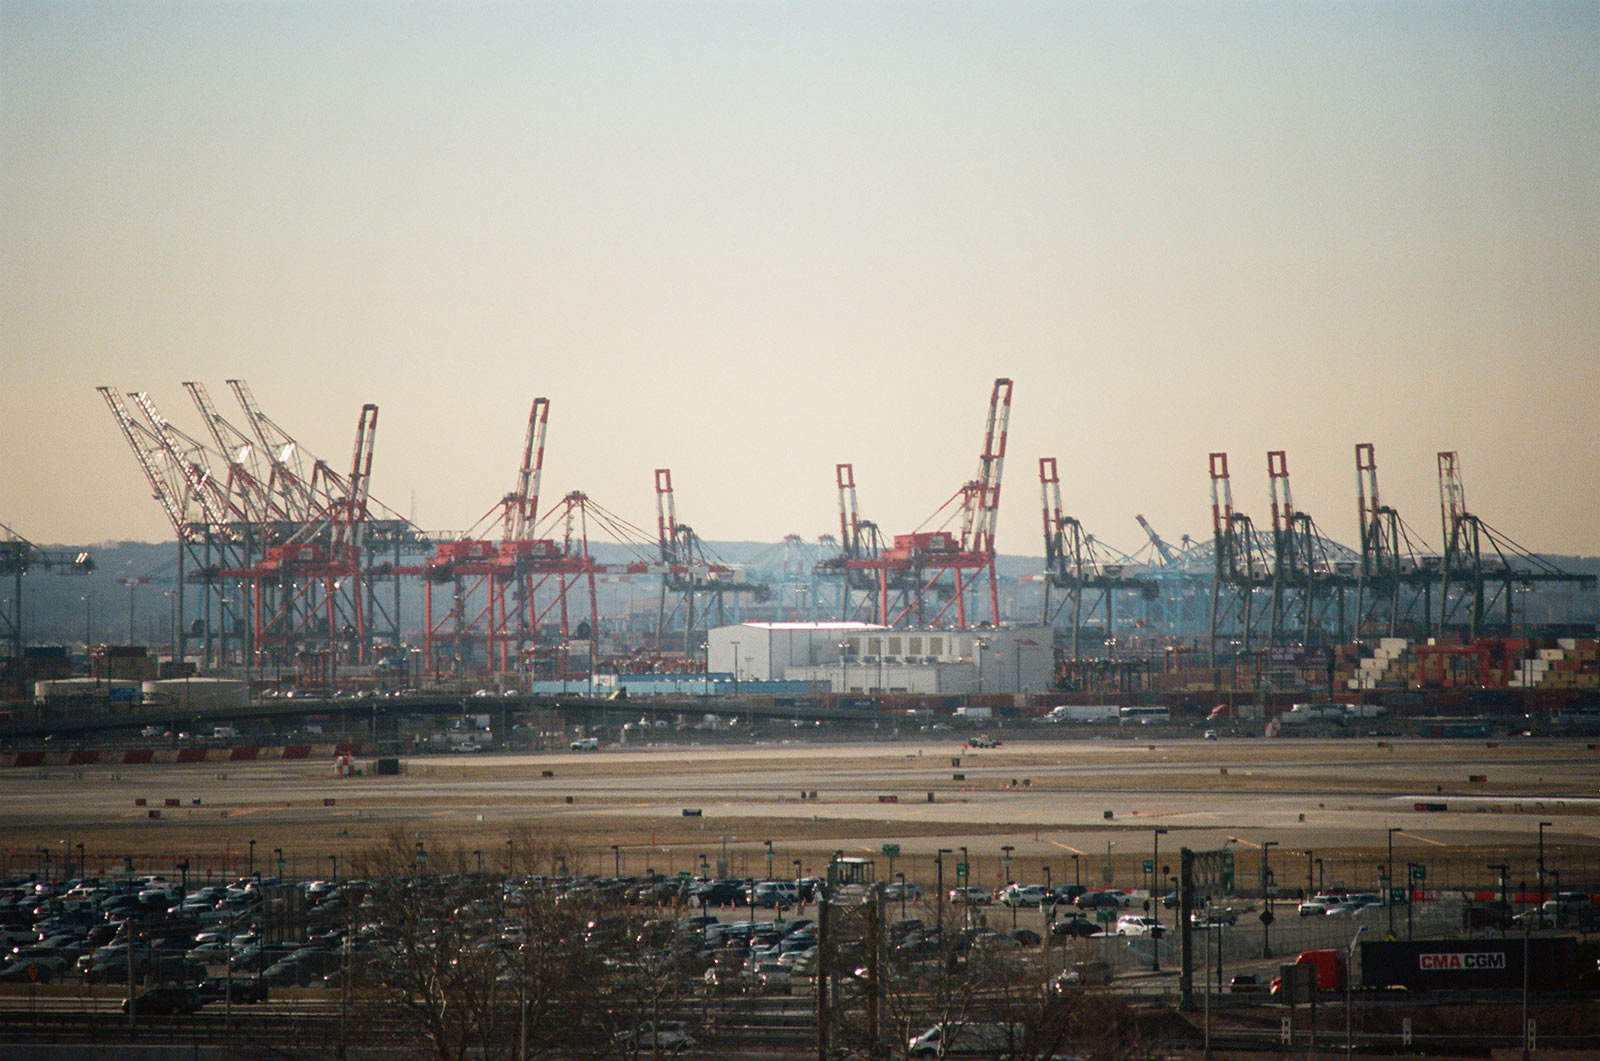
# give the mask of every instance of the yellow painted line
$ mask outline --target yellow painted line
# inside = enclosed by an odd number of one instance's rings
[[[1240,844],[1254,848],[1260,849],[1262,845],[1240,837],[1229,837],[1228,839]]]
[[[1452,845],[1447,843],[1431,839],[1409,831],[1401,830],[1400,834],[1412,839],[1442,847],[1448,847]]]
[[[1056,847],[1078,855],[1087,857],[1089,853],[1058,841],[1051,840],[1047,842]]]

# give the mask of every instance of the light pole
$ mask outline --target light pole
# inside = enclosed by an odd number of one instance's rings
[[[849,642],[841,640],[836,644],[840,651],[841,679],[840,691],[841,695],[849,693],[848,678],[848,652]]]
[[[276,862],[277,880],[282,883],[284,876],[285,864],[285,860],[282,847],[274,848]]]
[[[614,843],[610,845],[614,855],[614,876],[618,878],[622,876],[620,860],[620,845]]]
[[[762,841],[765,847],[766,871],[766,879],[770,882],[773,878],[773,874],[775,855],[773,847],[773,841],[770,839]]]
[[[1324,860],[1319,857],[1314,860],[1315,862],[1317,878],[1317,894],[1321,894],[1324,890]]]
[[[945,894],[943,886],[943,858],[945,854],[953,853],[951,849],[938,848],[935,859],[937,874],[937,903],[936,916],[937,922],[942,934],[943,924],[943,907],[945,899]]]
[[[977,675],[977,691],[979,696],[983,696],[983,657],[989,643],[982,639],[975,639],[973,643],[975,651]]]
[[[739,694],[739,650],[741,642],[737,640],[731,640],[731,644],[733,652],[733,694],[736,698]]]
[[[797,913],[803,913],[804,902],[801,890],[802,866],[802,861],[799,859],[795,859],[792,864],[794,869],[794,877],[796,885],[796,901]]]
[[[474,849],[474,853],[476,860],[476,867],[477,875],[481,878],[483,874],[483,852],[480,847],[479,849]]]
[[[1264,931],[1262,958],[1272,958],[1270,946],[1270,927],[1274,919],[1272,908],[1272,877],[1269,863],[1270,847],[1279,845],[1277,841],[1263,841],[1261,845],[1262,855],[1262,885],[1265,901],[1265,909],[1261,917]]]
[[[1080,857],[1079,853],[1073,853],[1071,856],[1074,868],[1074,882],[1075,886],[1081,887],[1081,880]]]
[[[1387,862],[1384,903],[1388,911],[1388,936],[1391,940],[1394,936],[1394,922],[1393,897],[1394,892],[1393,877],[1393,838],[1395,833],[1402,831],[1402,827],[1387,827]]]
[[[971,929],[972,913],[971,893],[964,889],[971,887],[971,867],[967,846],[960,846],[961,859],[957,867],[957,875],[963,889],[963,918],[966,928]]]
[[[898,871],[896,875],[900,888],[901,919],[905,921],[906,915],[906,892],[905,875],[903,871]]]
[[[336,883],[338,879],[338,855],[335,853],[328,856],[332,866],[331,877],[332,881]],[[480,870],[481,868],[481,852],[480,854]]]
[[[1537,864],[1538,880],[1538,894],[1537,907],[1540,912],[1535,917],[1542,917],[1542,909],[1545,898],[1545,883],[1544,830],[1548,827],[1553,827],[1552,823],[1547,821],[1539,821],[1538,826],[1538,860]]]
[[[1159,858],[1159,836],[1169,833],[1167,827],[1154,827],[1153,835],[1152,883],[1156,885],[1152,890],[1152,915],[1156,922],[1156,930],[1152,937],[1152,972],[1159,972],[1159,944],[1161,931],[1160,922],[1160,902],[1155,900],[1154,892],[1159,890],[1159,885],[1162,880],[1162,870]]]
[[[1012,883],[1011,873],[1013,845],[1002,845],[1004,875],[1008,885]],[[1011,906],[1013,921],[1013,930],[1017,928],[1017,904],[1013,901]]]
[[[251,838],[248,842],[249,854],[248,871],[247,876],[254,877],[254,851],[257,841]]]

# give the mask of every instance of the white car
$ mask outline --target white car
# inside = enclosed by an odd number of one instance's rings
[[[1028,885],[1011,883],[1000,894],[1000,901],[1010,907],[1036,907],[1042,905],[1052,894],[1040,885]]]
[[[572,741],[570,745],[572,751],[598,750],[600,743],[598,737],[587,737]]]
[[[1115,930],[1117,935],[1128,936],[1152,936],[1158,938],[1164,934],[1166,929],[1158,920],[1152,917],[1140,915],[1128,915],[1118,919]]]

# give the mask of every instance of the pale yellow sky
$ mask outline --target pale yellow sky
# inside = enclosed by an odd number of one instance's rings
[[[989,384],[1001,374],[1017,382],[998,543],[1006,553],[1041,553],[1036,461],[1059,457],[1065,506],[1101,539],[1134,551],[1140,511],[1168,538],[1209,533],[1206,453],[1231,453],[1236,506],[1267,521],[1266,450],[1286,449],[1297,501],[1333,538],[1355,540],[1354,443],[1375,443],[1385,500],[1437,545],[1436,451],[1460,450],[1469,508],[1531,549],[1600,555],[1600,127],[1600,3],[1571,3],[72,3],[0,1],[0,343],[0,520],[41,543],[165,538],[169,533],[94,386],[149,391],[180,427],[202,433],[180,382],[199,378],[231,416],[225,378],[245,377],[271,416],[335,465],[347,461],[361,403],[381,405],[373,493],[434,531],[466,527],[512,485],[530,399],[552,399],[545,495],[579,489],[642,525],[653,522],[652,468],[672,467],[681,517],[708,539],[812,538],[837,527],[834,463],[855,462],[862,512],[890,533],[911,531],[976,470]]]

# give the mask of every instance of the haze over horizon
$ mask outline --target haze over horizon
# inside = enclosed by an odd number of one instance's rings
[[[834,464],[854,462],[861,513],[890,535],[914,530],[976,472],[990,385],[1000,375],[1016,383],[997,545],[1004,554],[1041,554],[1037,458],[1059,458],[1065,507],[1090,533],[1130,553],[1144,545],[1139,512],[1169,541],[1210,534],[1206,454],[1230,453],[1235,507],[1270,525],[1266,450],[1286,450],[1296,503],[1333,539],[1356,544],[1354,444],[1374,442],[1383,497],[1432,548],[1440,545],[1436,452],[1459,451],[1468,508],[1531,551],[1600,556],[1600,2],[1552,3],[699,3],[359,4],[0,0],[0,336],[7,368],[0,394],[0,521],[35,542],[166,541],[172,534],[95,387],[145,391],[189,435],[204,430],[180,383],[203,380],[225,417],[244,427],[223,381],[245,378],[267,413],[339,471],[347,465],[361,403],[380,405],[372,494],[430,531],[464,530],[513,485],[531,398],[552,400],[542,506],[576,488],[641,526],[654,527],[653,468],[672,468],[679,516],[709,541],[770,541],[837,531]]]

